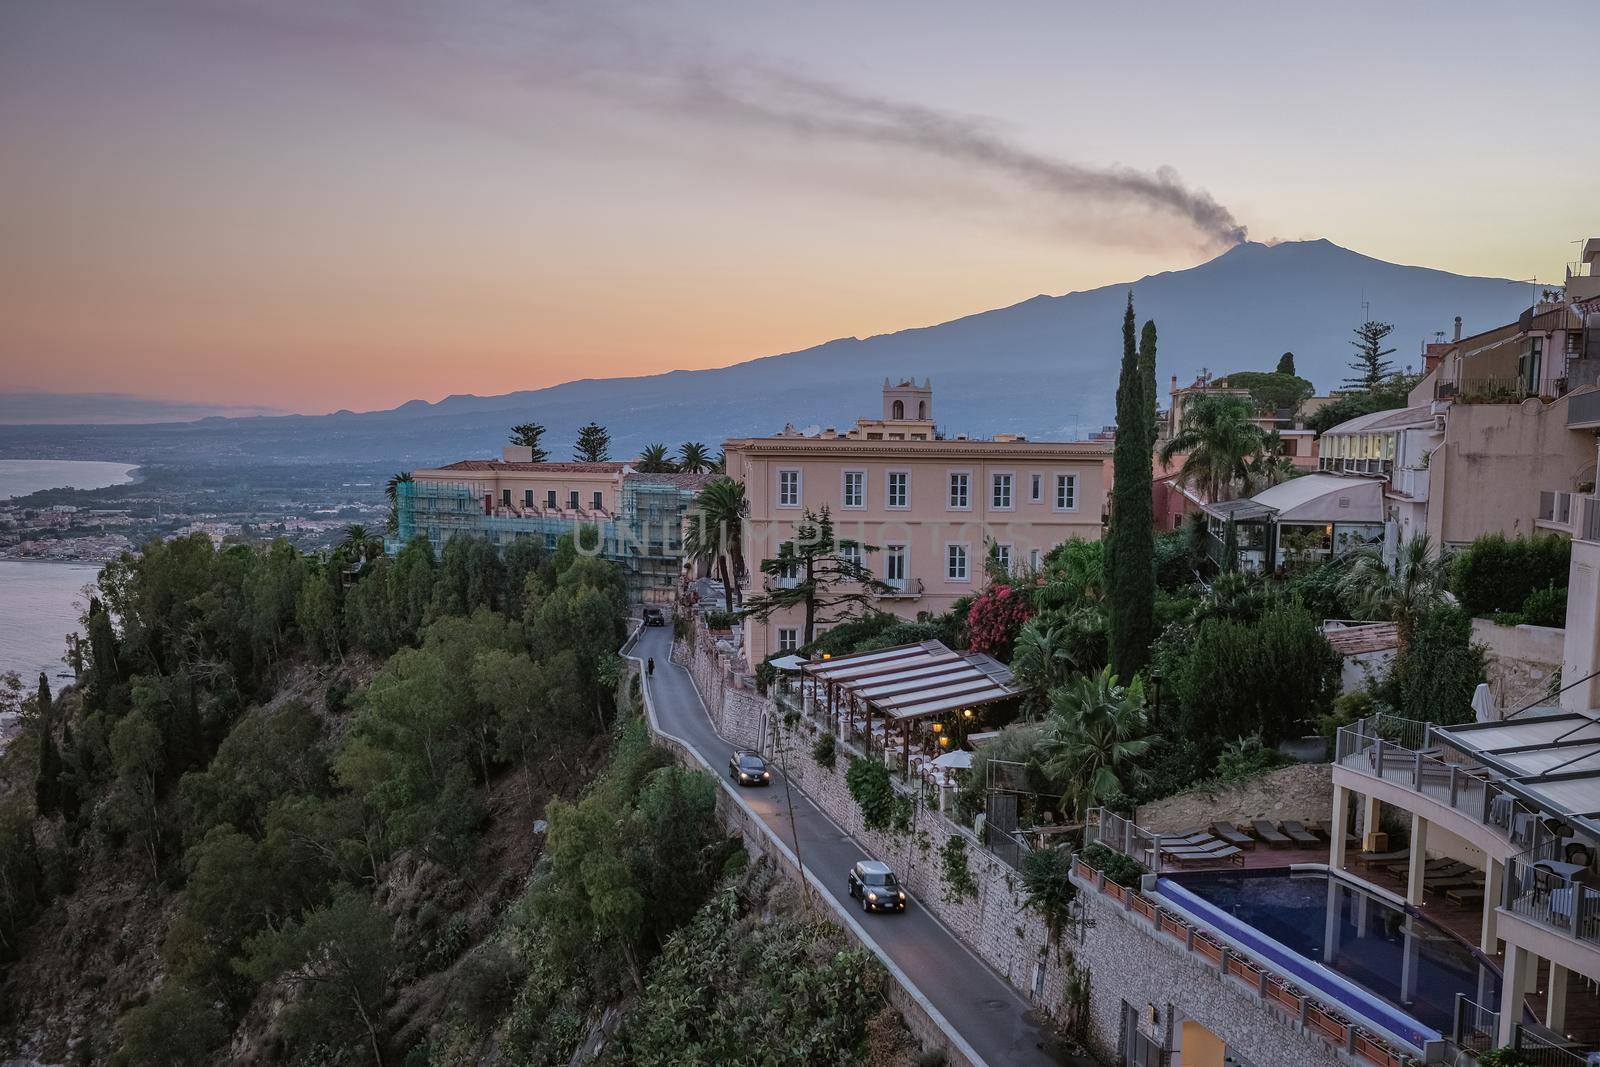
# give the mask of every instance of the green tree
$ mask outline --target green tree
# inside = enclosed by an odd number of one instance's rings
[[[1394,328],[1392,324],[1369,320],[1354,329],[1355,337],[1350,343],[1357,351],[1348,366],[1354,373],[1343,382],[1345,388],[1371,392],[1377,389],[1393,375],[1393,364],[1386,357],[1394,353],[1395,349],[1382,347],[1384,341]]]
[[[283,1027],[292,1040],[348,1048],[361,1041],[370,1049],[375,1064],[383,1064],[383,1006],[387,981],[398,960],[392,941],[392,921],[360,892],[342,888],[330,904],[307,914],[303,920],[292,920],[278,930],[261,933],[248,942],[249,959],[245,971],[259,982],[279,980],[298,994],[284,1011]]]
[[[686,516],[683,534],[683,551],[688,559],[715,564],[724,588],[725,610],[732,613],[743,569],[742,548],[742,525],[746,502],[743,484],[723,475],[711,481],[701,489]]]
[[[1197,397],[1185,405],[1180,426],[1160,451],[1162,464],[1168,464],[1180,454],[1184,457],[1175,479],[1182,485],[1197,485],[1210,501],[1232,499],[1236,486],[1248,493],[1251,487],[1251,463],[1265,446],[1265,432],[1253,422],[1254,412],[1249,402],[1238,396],[1216,394]]]
[[[1276,367],[1276,373],[1283,375],[1287,375],[1292,376],[1296,375],[1294,353],[1291,351],[1286,351],[1280,358]]]
[[[1486,679],[1486,650],[1472,641],[1472,617],[1454,605],[1445,604],[1434,607],[1419,618],[1411,641],[1401,650],[1378,693],[1408,718],[1449,725],[1469,721],[1474,717],[1470,701],[1477,685]]]
[[[1296,604],[1268,608],[1256,621],[1219,616],[1204,619],[1187,654],[1171,675],[1179,699],[1182,734],[1214,750],[1227,740],[1259,734],[1265,744],[1274,745],[1305,724],[1328,712],[1337,691],[1340,661],[1309,612]]]
[[[228,1038],[230,1027],[208,998],[182,983],[169,978],[165,980],[148,1001],[128,1012],[118,1023],[122,1044],[109,1061],[112,1067],[202,1067],[215,1062],[214,1052]]]
[[[360,562],[368,562],[383,554],[382,539],[374,536],[362,524],[352,524],[346,527],[343,537],[337,547],[351,559]]]
[[[1346,421],[1374,412],[1407,407],[1409,403],[1409,394],[1420,380],[1421,375],[1400,373],[1392,374],[1373,390],[1350,393],[1320,407],[1306,419],[1306,426],[1320,434]]]
[[[399,498],[402,485],[411,485],[415,483],[410,471],[402,471],[392,475],[385,483],[385,493],[389,506],[386,527],[387,532],[391,534],[397,534],[399,529]]]
[[[819,513],[807,509],[796,524],[794,539],[781,544],[776,556],[761,563],[761,571],[768,576],[767,590],[748,599],[740,614],[762,620],[783,609],[798,607],[804,608],[802,644],[812,643],[817,625],[838,623],[869,608],[876,595],[890,591],[891,587],[873,575],[861,561],[877,547],[835,538],[830,510],[825,504]]]
[[[643,473],[670,473],[677,469],[668,454],[666,444],[653,443],[646,446],[641,452],[635,466],[636,470]]]
[[[60,809],[60,797],[62,764],[54,735],[52,698],[47,677],[42,671],[39,676],[34,719],[37,736],[38,753],[35,780],[35,797],[38,813],[50,816]]]
[[[546,429],[543,425],[531,421],[511,426],[509,440],[511,444],[532,449],[531,462],[545,462],[549,456],[540,444]]]
[[[577,461],[594,463],[607,461],[609,457],[610,435],[604,427],[592,422],[579,429],[574,456]]]
[[[1130,293],[1123,323],[1124,354],[1117,399],[1118,432],[1114,447],[1114,487],[1106,556],[1111,663],[1119,673],[1132,678],[1145,666],[1154,634],[1154,543],[1151,451],[1154,441],[1153,390],[1156,332],[1153,322],[1147,321],[1136,348],[1133,303]]]
[[[1248,390],[1252,402],[1258,411],[1273,412],[1283,409],[1296,411],[1305,400],[1314,394],[1315,389],[1313,383],[1292,373],[1245,371],[1228,374],[1225,379],[1226,386]]]
[[[387,573],[391,619],[396,645],[408,645],[416,641],[433,599],[436,574],[436,565],[432,548],[425,536],[417,535],[401,549]]]
[[[1044,770],[1053,778],[1066,784],[1066,793],[1080,814],[1112,794],[1129,791],[1126,787],[1139,780],[1136,761],[1150,746],[1142,680],[1137,678],[1129,685],[1121,686],[1109,666],[1094,676],[1083,676],[1051,693],[1051,713],[1041,747]]]
[[[342,635],[342,618],[336,584],[338,580],[336,568],[325,566],[321,571],[310,576],[301,588],[296,605],[296,621],[312,658],[324,662],[337,658],[343,660]]]
[[[123,817],[141,847],[152,881],[159,872],[162,837],[162,822],[157,807],[157,786],[164,767],[164,747],[161,731],[144,710],[135,709],[117,722],[110,735],[110,754],[124,806]]]
[[[680,447],[677,463],[678,470],[690,473],[705,473],[711,470],[713,466],[713,460],[708,449],[702,443],[690,441],[683,443]]]

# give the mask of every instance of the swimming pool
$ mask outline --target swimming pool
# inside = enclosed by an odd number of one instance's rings
[[[1456,994],[1461,994],[1492,1010],[1500,976],[1478,954],[1431,921],[1324,870],[1259,869],[1178,873],[1159,877],[1156,889],[1171,905],[1265,960],[1325,998],[1344,1007],[1378,1029],[1419,1049],[1451,1031]]]

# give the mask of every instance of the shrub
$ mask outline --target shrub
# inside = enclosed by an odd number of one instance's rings
[[[976,598],[967,613],[967,628],[971,650],[987,653],[1003,660],[1009,660],[1018,633],[1031,615],[1027,596],[1008,585],[993,584]]]
[[[1482,616],[1498,611],[1513,612],[1521,610],[1531,593],[1553,587],[1563,589],[1567,586],[1571,547],[1569,540],[1555,537],[1542,537],[1509,539],[1499,533],[1478,537],[1454,562],[1451,588],[1469,615]]]
[[[968,863],[966,840],[954,834],[947,839],[941,850],[941,862],[944,887],[944,898],[951,903],[976,895],[976,883],[972,877]]]
[[[1522,613],[1530,625],[1562,628],[1565,624],[1568,592],[1566,588],[1552,585],[1534,591],[1527,596],[1522,607]]]
[[[1217,761],[1215,777],[1220,782],[1229,783],[1249,780],[1274,769],[1293,763],[1293,759],[1263,744],[1258,734],[1227,743]]]
[[[833,770],[836,764],[836,753],[837,749],[835,737],[831,732],[823,732],[812,748],[812,757],[818,765],[828,770]]]
[[[707,612],[705,618],[708,629],[713,631],[732,630],[738,622],[738,616],[734,613],[722,611]]]
[[[1200,624],[1193,646],[1173,680],[1181,703],[1182,730],[1188,737],[1213,741],[1258,734],[1266,745],[1274,745],[1305,723],[1326,714],[1337,691],[1340,661],[1309,612],[1296,605],[1270,608],[1255,622],[1213,617]]]
[[[894,794],[888,770],[882,762],[867,758],[860,758],[852,761],[846,773],[846,783],[862,814],[864,824],[868,829],[883,830],[889,827],[894,816]]]
[[[1471,618],[1461,609],[1445,605],[1431,611],[1418,623],[1416,636],[1397,658],[1379,694],[1407,717],[1446,725],[1468,721],[1474,716],[1469,702],[1477,685],[1486,679],[1485,650],[1471,641]]]
[[[1145,866],[1137,861],[1113,850],[1099,841],[1085,847],[1079,855],[1090,866],[1105,873],[1107,880],[1123,886],[1137,887],[1141,877],[1149,872]]]
[[[1076,891],[1068,876],[1072,865],[1071,856],[1065,851],[1052,849],[1042,849],[1029,852],[1024,858],[1022,873],[1029,906],[1040,912],[1044,918],[1053,940],[1057,940],[1061,928],[1070,916]]]

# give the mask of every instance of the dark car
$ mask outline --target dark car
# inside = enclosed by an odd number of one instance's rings
[[[741,785],[770,785],[771,773],[761,756],[745,752],[735,752],[729,761],[729,776]]]
[[[660,626],[665,625],[665,616],[661,609],[656,607],[644,607],[642,614],[643,624],[646,626]]]
[[[880,861],[863,860],[856,863],[849,872],[848,880],[849,894],[861,900],[863,911],[902,911],[906,908],[907,896],[890,868]]]

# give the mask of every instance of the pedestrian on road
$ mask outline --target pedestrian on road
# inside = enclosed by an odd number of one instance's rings
[[[653,676],[654,669],[655,665],[653,657],[647,658],[647,676]]]

